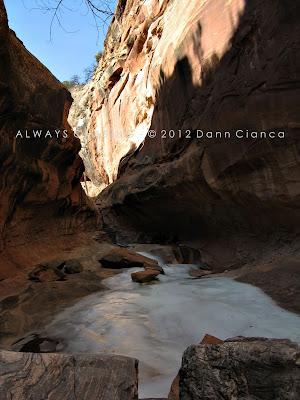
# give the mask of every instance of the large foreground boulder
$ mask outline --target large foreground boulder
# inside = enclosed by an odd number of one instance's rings
[[[168,400],[180,400],[180,393],[179,395],[180,387],[180,379],[179,372],[172,383],[168,397]],[[220,344],[224,342],[220,339],[214,336],[207,334],[205,334],[205,335],[200,343],[201,344]]]
[[[258,338],[236,338],[228,340],[221,344],[192,345],[184,352],[180,374],[180,400],[186,400],[280,400],[293,400],[300,399],[300,346],[287,340],[281,340]]]
[[[0,400],[7,400],[80,400],[137,400],[137,361],[131,358],[120,356],[96,355],[75,355],[20,353],[1,351],[0,356]]]

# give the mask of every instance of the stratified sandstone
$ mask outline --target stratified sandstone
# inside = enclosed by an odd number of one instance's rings
[[[299,3],[289,0],[283,6],[281,0],[253,1],[232,0],[182,1],[131,0],[121,2],[106,39],[104,53],[92,82],[85,89],[85,94],[74,112],[77,116],[73,122],[84,141],[83,157],[89,178],[96,184],[114,183],[99,197],[105,223],[111,228],[114,222],[125,229],[155,234],[162,232],[179,236],[185,233],[203,235],[246,229],[256,232],[275,224],[283,226],[299,224],[299,211],[296,206],[299,199],[299,85],[300,73],[299,40]],[[201,140],[194,138],[196,129],[207,131],[227,131],[234,132],[238,129],[260,131],[286,131],[286,139],[268,140]],[[162,139],[160,132],[164,130],[192,130],[191,139]],[[146,137],[148,129],[157,131],[156,139]]]
[[[97,220],[95,213],[87,203],[86,195],[81,188],[80,182],[84,167],[78,153],[80,149],[80,142],[74,135],[67,121],[67,117],[72,100],[70,94],[65,88],[24,46],[9,27],[3,0],[0,1],[0,176],[0,298],[4,297],[21,287],[26,287],[27,275],[37,263],[53,260],[74,246],[86,245],[92,241],[91,236],[87,231],[94,231]],[[33,138],[32,130],[42,131],[41,138]],[[41,280],[51,280],[55,277],[45,276]],[[62,134],[63,130],[67,131],[68,137],[64,138]],[[45,138],[47,131],[52,135]],[[55,131],[61,131],[57,138]],[[20,130],[23,136],[17,135]],[[26,133],[32,138],[26,138]]]
[[[277,214],[277,222],[292,221],[299,217],[294,206],[299,198],[299,182],[297,176],[299,165],[299,110],[298,106],[299,54],[297,47],[299,43],[299,5],[290,0],[283,7],[280,1],[212,1],[136,1],[122,2],[124,9],[115,18],[108,33],[104,53],[94,78],[86,89],[86,102],[78,106],[77,131],[84,136],[86,144],[83,156],[89,177],[96,183],[111,183],[120,177],[101,197],[102,208],[112,208],[123,214],[124,218],[141,229],[162,228],[171,232],[184,228],[203,232],[209,222],[211,229],[244,224],[267,223],[269,218]],[[287,131],[286,140],[231,140],[162,139],[159,133],[155,139],[146,138],[147,129],[162,130],[196,129],[233,132],[237,129]]]
[[[93,238],[97,220],[95,212],[88,206],[86,197],[81,188],[80,182],[83,170],[83,164],[78,154],[81,142],[75,138],[67,121],[68,112],[72,101],[70,94],[58,80],[31,54],[27,50],[9,27],[3,0],[0,1],[0,212],[0,346],[7,348],[17,339],[33,329],[37,330],[56,312],[77,299],[103,288],[100,279],[108,273],[98,273],[99,265],[97,260],[90,262],[91,266],[83,271],[78,262],[74,266],[74,261],[84,256],[91,258],[102,247]],[[42,131],[41,138],[26,138],[26,131],[32,137],[32,130]],[[55,130],[60,131],[67,130],[68,138],[55,137]],[[52,263],[60,259],[64,261],[64,270],[60,269]],[[44,136],[48,130],[52,134],[52,138]],[[17,136],[19,129],[24,137]]]
[[[222,344],[211,344],[191,346],[184,352],[180,374],[180,392],[179,399],[184,400],[235,400],[253,399],[268,400],[275,399],[288,400],[300,398],[300,349],[298,345],[287,340],[281,340],[257,338],[234,338],[226,341]]]
[[[16,273],[16,269],[26,268],[26,262],[22,263],[22,257],[16,257],[19,247],[23,245],[24,260],[36,243],[44,240],[48,245],[55,238],[58,242],[61,235],[76,233],[95,228],[95,215],[87,205],[86,197],[80,186],[80,182],[83,170],[83,164],[78,154],[81,142],[75,138],[67,121],[68,112],[72,101],[70,94],[58,80],[31,54],[27,50],[9,27],[3,0],[0,3],[0,159],[0,195],[1,199],[0,210],[0,280]],[[33,138],[32,130],[42,131],[41,138]],[[62,134],[63,130],[67,131],[68,137],[64,138]],[[45,138],[47,130],[51,134]],[[60,131],[58,138],[55,131]],[[32,138],[26,138],[26,133]],[[57,245],[52,248],[57,249]]]
[[[20,353],[1,351],[0,356],[0,400],[41,400],[73,400],[77,399],[84,400],[137,400],[137,360],[122,356],[92,355],[85,354],[81,355]]]
[[[129,2],[122,18],[123,32],[132,31],[138,26],[145,29],[145,43],[137,49],[138,39],[124,62],[122,75],[99,110],[92,112],[90,120],[102,121],[102,113],[108,114],[114,122],[118,117],[131,122],[135,113],[147,114],[139,104],[139,99],[147,99],[147,90],[151,90],[151,107],[146,110],[152,115],[143,133],[152,128],[158,133],[155,139],[147,137],[135,154],[124,158],[119,168],[119,179],[100,196],[105,222],[110,225],[119,216],[118,222],[141,231],[163,232],[183,237],[185,233],[201,236],[248,229],[256,233],[276,224],[282,227],[293,226],[299,222],[299,209],[295,206],[299,200],[300,191],[299,178],[299,95],[298,82],[300,77],[299,36],[299,4],[289,0],[283,8],[281,1],[247,2],[236,0],[228,2],[216,1],[163,2],[158,11],[150,1],[138,11],[143,24],[136,18],[136,25],[132,20]],[[268,140],[195,139],[195,129],[206,131],[265,130],[286,131],[286,139]],[[159,133],[165,129],[182,130],[189,129],[194,132],[191,139],[163,139]],[[122,140],[106,125],[93,140],[99,147],[99,141],[118,137],[115,147],[121,149]],[[106,169],[115,167],[118,162],[111,151],[111,163],[105,159]],[[127,77],[128,81],[116,101],[114,94]],[[111,100],[122,107],[117,111],[105,105]],[[123,96],[132,103],[122,113]],[[135,85],[128,95],[126,91],[134,77]],[[130,130],[124,121],[124,132],[128,135]],[[137,130],[132,130],[133,138]],[[111,175],[109,181],[116,177]]]

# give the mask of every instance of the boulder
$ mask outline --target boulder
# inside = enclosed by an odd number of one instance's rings
[[[45,354],[21,353],[0,351],[0,400],[30,400],[72,400],[76,399],[85,400],[137,400],[137,360],[131,358],[120,356],[78,354],[74,355],[60,354]]]
[[[35,267],[33,270],[28,273],[28,279],[34,282],[41,282],[40,277],[39,279],[39,274],[46,270],[45,268],[41,267]]]
[[[157,278],[160,273],[160,272],[156,270],[152,270],[148,269],[150,270],[141,271],[133,273],[131,275],[133,281],[139,283],[146,283],[151,282],[155,280],[157,280]]]
[[[162,260],[164,264],[176,264],[178,263],[178,259],[177,259],[175,250],[174,249],[175,246],[168,246],[164,245],[159,247],[158,246],[151,249],[151,253],[157,256]]]
[[[33,270],[28,273],[28,279],[34,282],[49,282],[53,281],[64,280],[65,276],[64,272],[59,269],[55,267],[54,267],[39,265],[40,266],[36,266]]]
[[[179,390],[180,380],[179,374],[177,374],[177,375],[173,381],[171,387],[168,397],[168,400],[180,400],[179,394]],[[214,344],[218,344],[223,343],[223,341],[211,335],[207,334],[206,333],[201,342],[201,344],[207,344],[209,345]]]
[[[164,244],[144,243],[136,243],[138,244],[131,245],[131,249],[137,252],[146,252],[157,257],[161,260],[163,264],[175,264],[182,263],[182,259],[179,253],[178,246],[174,244]]]
[[[153,271],[154,270],[158,272],[160,273],[158,274],[162,274],[164,275],[165,273],[163,268],[158,264],[155,265],[155,264],[152,265],[147,263],[147,264],[144,265],[144,268],[146,271],[151,270]]]
[[[63,274],[58,273],[54,270],[53,269],[49,269],[47,270],[43,270],[38,274],[38,278],[40,282],[50,282],[54,281],[63,280],[64,278]]]
[[[300,399],[300,369],[299,365],[300,355],[300,346],[287,340],[256,338],[234,338],[225,341],[224,343],[208,345],[206,344],[190,346],[183,355],[182,366],[179,373],[180,377],[180,400],[187,400],[242,400],[251,399],[270,400],[274,399],[287,400]]]
[[[121,268],[136,268],[155,269],[159,270],[160,268],[157,261],[136,253],[125,248],[116,247],[103,256],[99,260],[104,268],[120,269]]]
[[[82,264],[78,260],[74,259],[76,260],[70,260],[66,261],[66,262],[64,266],[63,271],[67,274],[74,274],[82,272],[83,270]]]

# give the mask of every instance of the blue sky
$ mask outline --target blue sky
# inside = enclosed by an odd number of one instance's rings
[[[102,49],[105,36],[110,20],[104,26],[99,20],[99,34],[96,28],[95,22],[91,13],[87,13],[87,10],[82,0],[64,0],[66,5],[70,10],[64,9],[60,15],[63,29],[59,26],[57,22],[53,24],[52,35],[52,40],[50,40],[50,28],[52,13],[46,13],[40,9],[34,9],[42,1],[55,4],[58,0],[4,0],[7,10],[10,27],[16,32],[17,36],[21,39],[28,50],[32,53],[61,81],[70,79],[72,75],[77,74],[83,78],[84,76],[84,69],[93,63],[95,54]],[[115,0],[109,0],[113,11],[115,6]]]

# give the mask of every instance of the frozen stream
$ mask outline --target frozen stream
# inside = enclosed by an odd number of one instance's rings
[[[282,309],[260,290],[250,285],[237,282],[228,278],[220,277],[201,279],[191,279],[188,274],[189,265],[164,266],[166,275],[158,277],[161,282],[149,285],[140,285],[131,281],[132,269],[104,281],[110,290],[87,297],[58,315],[52,323],[46,327],[45,332],[48,336],[58,338],[65,343],[64,352],[101,352],[114,353],[134,357],[140,360],[139,369],[139,397],[166,397],[172,381],[179,369],[182,353],[188,345],[199,342],[206,332],[223,339],[239,335],[289,338],[295,341],[300,341],[300,317]]]

